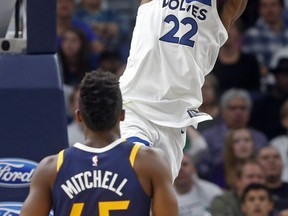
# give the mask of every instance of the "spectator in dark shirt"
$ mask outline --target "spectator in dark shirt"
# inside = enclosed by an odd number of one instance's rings
[[[255,102],[252,112],[250,123],[250,125],[260,130],[267,135],[268,138],[271,139],[275,137],[286,133],[286,129],[282,126],[281,121],[280,112],[281,108],[288,96],[288,48],[279,51],[280,54],[276,53],[272,60],[270,68],[275,77],[275,85],[273,85],[267,93],[265,93],[263,97]]]
[[[228,39],[225,44],[221,47],[217,61],[212,72],[217,78],[219,82],[220,91],[223,92],[231,88],[240,88],[248,90],[251,93],[257,94],[260,90],[260,73],[258,63],[255,56],[243,53],[241,50],[242,24],[239,19],[229,31],[229,35]]]
[[[288,183],[281,180],[283,165],[280,154],[279,153],[275,148],[271,146],[266,146],[268,147],[264,147],[258,152],[257,156],[257,160],[262,167],[265,175],[266,181],[266,185],[270,191],[274,202],[274,207],[277,212],[283,211],[284,210],[288,210]]]
[[[261,77],[264,79],[261,81],[267,85],[273,84],[273,80],[270,79],[271,75],[269,72],[269,65],[272,57],[275,52],[283,47],[288,45],[288,23],[283,21],[284,4],[284,0],[259,0],[259,4],[258,9],[260,15],[255,25],[247,30],[244,35],[243,40],[243,52],[248,53],[255,55],[260,65]]]
[[[75,28],[71,28],[66,30],[66,31],[63,35],[63,39],[62,39],[59,52],[60,60],[62,68],[63,80],[65,84],[72,86],[77,86],[80,82],[84,76],[86,72],[96,69],[96,66],[93,67],[93,63],[92,54],[90,51],[90,47],[87,40],[86,40],[85,36],[81,30]]]
[[[103,50],[103,45],[100,41],[99,38],[100,37],[95,34],[90,26],[84,22],[74,17],[75,5],[76,7],[74,0],[57,0],[57,25],[58,47],[60,46],[61,40],[63,36],[63,35],[68,28],[74,27],[79,29],[84,32],[85,36],[92,48],[93,52],[98,53],[102,52]]]
[[[103,7],[102,6],[103,0],[81,0],[80,6],[75,13],[75,17],[83,21],[91,27],[97,35],[99,35],[101,41],[104,46],[105,50],[116,49],[120,50],[124,45],[129,46],[130,40],[126,40],[131,37],[129,37],[130,23],[122,19],[117,12]],[[127,47],[124,48],[128,51]]]

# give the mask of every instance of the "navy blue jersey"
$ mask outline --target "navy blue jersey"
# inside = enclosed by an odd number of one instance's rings
[[[53,189],[53,210],[55,216],[118,216],[149,216],[150,206],[151,200],[145,192],[140,184],[133,167],[135,158],[140,145],[121,140],[120,139],[103,148],[92,148],[76,142],[74,146],[63,151],[58,154],[57,172],[58,172]]]

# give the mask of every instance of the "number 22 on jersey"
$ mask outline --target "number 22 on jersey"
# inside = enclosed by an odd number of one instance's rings
[[[168,15],[164,20],[165,23],[172,23],[172,27],[166,34],[162,36],[159,40],[166,42],[173,43],[194,47],[195,41],[192,40],[192,38],[198,31],[198,25],[196,21],[191,17],[187,17],[182,19],[183,20],[178,20],[178,18],[174,15]],[[183,35],[180,37],[175,36],[177,33],[180,27],[180,25],[189,25],[191,26],[189,30]]]
[[[128,209],[128,208],[130,201],[107,201],[103,202],[99,202],[99,216],[110,216],[109,211],[120,210],[124,210]],[[82,210],[84,206],[84,203],[74,203],[72,209],[70,213],[70,216],[81,216]],[[97,215],[96,213],[95,216]],[[92,214],[91,216],[93,216]]]

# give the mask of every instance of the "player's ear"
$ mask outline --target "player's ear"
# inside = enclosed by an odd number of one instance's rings
[[[78,122],[82,123],[83,121],[81,114],[79,109],[76,109],[75,112],[75,117]]]
[[[123,108],[120,114],[120,121],[124,121],[125,117],[125,110]]]

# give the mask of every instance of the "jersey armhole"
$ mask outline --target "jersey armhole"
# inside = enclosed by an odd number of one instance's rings
[[[64,150],[63,150],[59,152],[57,158],[57,164],[56,171],[58,172],[60,169],[63,163],[64,159]]]
[[[218,22],[219,26],[220,26],[219,31],[219,32],[223,32],[224,33],[224,37],[222,42],[221,45],[221,46],[225,43],[228,38],[228,32],[221,19],[221,17],[219,13],[221,13],[218,10],[217,5],[217,1],[213,1],[212,4],[212,11],[214,15],[216,22]]]
[[[137,153],[141,146],[141,144],[135,144],[132,149],[129,157],[130,163],[133,168],[134,166],[135,160]]]

